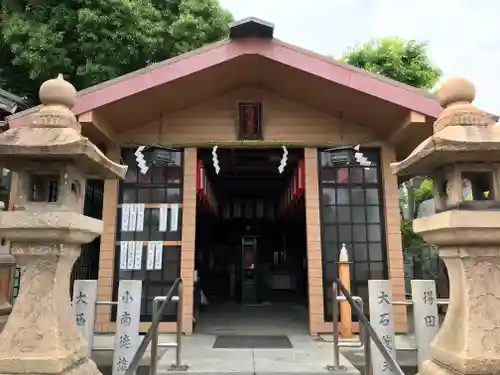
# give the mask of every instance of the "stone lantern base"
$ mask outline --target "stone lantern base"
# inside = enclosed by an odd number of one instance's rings
[[[23,267],[18,296],[8,321],[0,335],[0,375],[45,374],[97,375],[101,373],[88,356],[88,345],[81,335],[76,323],[69,296],[71,268],[81,252],[81,243],[91,242],[102,230],[102,221],[71,212],[42,212],[10,211],[1,213],[0,234],[8,227],[8,233],[12,241],[11,252],[19,265]],[[54,243],[56,239],[67,243],[62,244]]]
[[[425,241],[439,246],[439,254],[446,266],[449,274],[450,292],[450,303],[447,314],[442,326],[431,345],[433,359],[424,363],[422,374],[491,374],[499,374],[500,364],[500,211],[467,211],[451,210],[414,221],[414,231],[422,236]]]
[[[39,374],[49,374],[96,375],[100,373],[95,364],[87,356],[88,351],[87,344],[80,334],[76,325],[69,299],[69,271],[80,253],[80,245],[17,245],[13,242],[12,253],[24,269],[18,298],[8,321],[0,335],[0,375]]]

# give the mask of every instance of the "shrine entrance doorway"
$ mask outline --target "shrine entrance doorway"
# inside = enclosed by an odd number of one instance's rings
[[[197,208],[195,266],[195,332],[212,333],[218,334],[247,331],[252,334],[261,331],[265,333],[281,330],[307,333],[308,312],[307,307],[307,252],[304,196],[305,180],[303,149],[263,148],[242,149],[218,148],[215,152],[215,163],[212,149],[202,149],[198,151],[197,180]]]

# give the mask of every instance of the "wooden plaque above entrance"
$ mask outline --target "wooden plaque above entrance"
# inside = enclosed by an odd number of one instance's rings
[[[238,105],[238,122],[239,140],[263,140],[262,129],[262,103],[258,102],[239,102]]]

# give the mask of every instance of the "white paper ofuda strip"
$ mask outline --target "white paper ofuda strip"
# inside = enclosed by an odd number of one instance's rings
[[[172,204],[171,207],[171,214],[170,231],[176,231],[178,230],[178,226],[179,208],[179,204]]]
[[[121,209],[121,231],[125,232],[129,231],[129,219],[130,209],[130,205],[126,203],[123,203]]]
[[[134,231],[136,230],[137,220],[137,212],[138,204],[130,204],[129,223],[129,229],[130,231]]]
[[[134,270],[141,270],[142,268],[142,261],[143,245],[143,241],[137,241],[135,244],[135,253],[134,266]]]
[[[128,270],[132,270],[134,269],[135,259],[135,241],[129,241],[128,245],[127,258],[127,268]]]
[[[128,242],[126,241],[121,241],[120,244],[120,270],[126,270],[127,268],[127,254]]]
[[[136,226],[136,230],[142,232],[144,229],[144,222],[145,208],[145,204],[137,204],[137,213]]]
[[[166,232],[167,230],[168,210],[168,206],[167,204],[163,204],[160,206],[159,221],[159,231],[162,232]]]
[[[152,241],[150,242],[148,242],[147,248],[147,252],[146,269],[149,270],[153,270],[154,268],[155,252],[156,246],[156,242]]]
[[[161,270],[163,261],[162,262],[163,252],[163,242],[159,241],[157,241],[155,247],[155,264],[154,269],[157,270]]]

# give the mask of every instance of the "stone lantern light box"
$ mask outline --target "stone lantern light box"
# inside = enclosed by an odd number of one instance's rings
[[[500,198],[500,126],[496,126],[490,115],[478,109],[471,104],[475,96],[474,86],[466,80],[457,78],[449,81],[443,85],[438,92],[438,98],[444,109],[442,113],[434,124],[434,134],[423,142],[404,160],[392,165],[393,172],[399,175],[408,177],[419,176],[428,176],[434,181],[435,193],[436,212],[444,211],[455,208],[468,209],[500,209],[500,203],[495,200]]]
[[[9,130],[0,137],[0,164],[18,173],[18,189],[19,195],[16,200],[16,206],[24,210],[42,208],[66,211],[83,212],[86,178],[121,178],[127,167],[110,161],[94,144],[81,134],[81,126],[70,109],[74,104],[76,92],[72,85],[60,77],[46,82],[40,87],[40,99],[44,105],[34,116],[31,125],[25,128]]]

